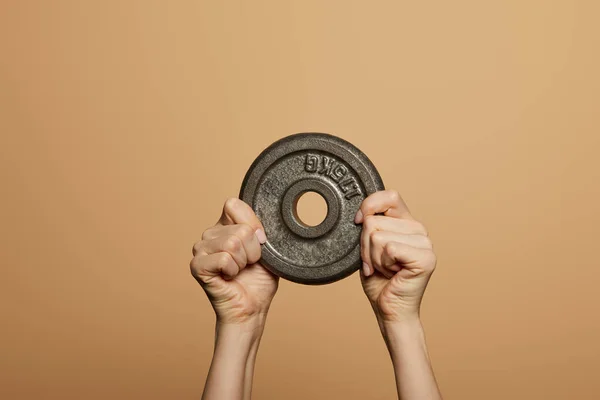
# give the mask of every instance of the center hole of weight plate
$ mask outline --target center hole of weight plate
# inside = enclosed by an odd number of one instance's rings
[[[309,191],[300,195],[300,196],[296,202],[295,209],[295,213],[298,220],[307,226],[312,227],[319,225],[325,220],[328,212],[328,208],[325,198],[318,193],[313,191]]]

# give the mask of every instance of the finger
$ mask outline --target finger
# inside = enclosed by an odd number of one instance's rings
[[[222,215],[218,223],[222,225],[246,224],[252,227],[258,237],[261,244],[267,241],[264,228],[260,221],[250,206],[238,198],[229,198],[224,205]]]
[[[223,252],[228,253],[240,268],[244,268],[248,262],[242,239],[233,234],[220,236],[213,239],[200,241],[195,247],[196,255],[206,255]]]
[[[383,247],[386,243],[382,240],[377,240],[379,231],[373,231],[369,236],[367,240],[369,244],[367,248],[369,252],[366,256],[369,261],[367,262],[369,265],[371,274],[377,271],[382,274],[387,278],[391,278],[394,274],[393,268],[394,264],[389,265],[387,269],[381,266],[381,254],[383,251]]]
[[[410,235],[414,234],[427,236],[427,231],[421,223],[413,219],[402,219],[379,215],[369,215],[364,218],[363,225],[363,229],[361,235],[361,257],[363,261],[363,269],[366,276],[369,276],[375,269],[371,262],[371,236],[373,232],[382,231],[387,231]]]
[[[363,262],[362,267],[365,276],[370,276],[375,270],[371,267],[372,263],[370,259],[370,236],[373,231],[373,225],[363,224],[363,227],[360,238],[360,250],[362,262]]]
[[[401,267],[395,263],[391,264],[382,262],[383,253],[386,245],[391,242],[395,242],[407,245],[419,249],[426,249],[431,250],[432,246],[431,240],[427,237],[422,235],[409,235],[392,232],[380,231],[376,231],[371,234],[370,241],[370,256],[373,267],[380,271],[387,269],[394,271],[399,271]]]
[[[371,215],[364,218],[363,223],[363,230],[366,229],[372,231],[387,231],[405,234],[412,234],[428,236],[428,231],[422,223],[413,219],[402,219],[379,215]]]
[[[395,273],[393,272],[388,271],[389,275],[384,275],[378,271],[375,270],[371,271],[369,275],[365,275],[364,269],[361,269],[360,274],[360,278],[362,283],[364,284],[370,277],[375,276],[382,276],[387,279],[392,279]]]
[[[261,257],[261,249],[259,240],[258,236],[255,231],[250,225],[244,224],[237,224],[234,234],[241,239],[244,250],[245,251],[247,264],[253,264],[259,261]]]
[[[381,214],[391,217],[398,218],[413,219],[404,201],[396,190],[385,190],[376,192],[364,199],[355,217],[355,223],[362,223],[365,217],[370,215]]]
[[[190,264],[191,273],[197,280],[203,283],[207,283],[213,278],[221,275],[226,278],[234,278],[238,273],[240,269],[229,253],[223,252],[210,254],[198,256],[193,258]]]
[[[375,273],[380,274],[370,267],[367,265],[369,264],[363,263],[363,267],[360,269],[360,273],[361,281],[365,282],[364,281],[375,274]]]
[[[413,275],[422,272],[427,272],[431,273],[435,268],[436,262],[436,257],[432,250],[430,249],[417,248],[404,243],[394,242],[388,242],[384,247],[381,262],[383,266],[391,265],[397,263],[409,274]]]
[[[223,236],[234,235],[240,238],[242,241],[248,264],[256,263],[261,257],[261,249],[259,239],[252,227],[246,224],[238,224],[234,225],[216,225],[208,229],[203,233],[202,238],[204,240],[211,240]]]

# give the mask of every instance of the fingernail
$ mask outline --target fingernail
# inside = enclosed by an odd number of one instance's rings
[[[356,214],[355,217],[354,221],[356,224],[361,223],[363,218],[363,214],[361,210],[359,209]]]
[[[260,244],[264,244],[267,240],[265,232],[261,229],[257,229],[255,232],[255,234]]]
[[[367,263],[363,262],[362,266],[363,272],[365,276],[369,276],[370,274],[370,268]]]

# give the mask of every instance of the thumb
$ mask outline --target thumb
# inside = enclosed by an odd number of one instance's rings
[[[223,211],[218,223],[222,225],[245,224],[253,228],[258,239],[261,244],[267,241],[263,225],[262,224],[250,206],[238,198],[228,198],[224,204]]]

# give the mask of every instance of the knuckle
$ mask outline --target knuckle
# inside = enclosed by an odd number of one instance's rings
[[[376,231],[371,232],[370,237],[370,241],[375,244],[379,244],[383,242],[384,240],[384,233],[380,231],[374,230]]]
[[[395,246],[396,247],[393,242],[388,242],[383,246],[383,250],[387,253],[386,254],[390,255],[394,254],[395,250]]]
[[[229,265],[233,260],[230,254],[226,253],[220,253],[217,263],[218,267],[222,270],[228,267]]]
[[[247,256],[247,261],[248,265],[253,264],[259,261],[261,257],[261,256],[260,252],[259,252],[255,254],[251,254]]]
[[[372,216],[375,212],[375,204],[374,204],[371,202],[365,202],[361,208],[362,212],[366,219],[367,216]]]
[[[237,236],[243,240],[247,240],[251,239],[254,234],[254,231],[250,225],[244,224],[239,224],[237,228]]]
[[[192,248],[192,252],[194,256],[198,253],[202,251],[203,242],[201,241],[199,241],[195,243]]]
[[[406,256],[407,254],[407,246],[401,243],[395,242],[388,242],[384,247],[384,252],[392,258],[396,259],[397,258],[402,258]]]
[[[391,201],[396,202],[398,202],[401,198],[399,192],[396,190],[389,190],[389,194],[388,194]]]
[[[365,199],[364,199],[359,208],[359,209],[363,214],[365,216],[369,215],[370,209],[371,211],[373,201],[372,200],[370,197],[370,196]]]
[[[242,243],[240,238],[234,235],[229,235],[225,240],[223,247],[224,251],[231,252],[236,252],[240,250],[242,246]]]
[[[227,198],[224,204],[224,209],[227,211],[231,211],[236,209],[240,200],[234,197],[230,197],[228,198]]]
[[[373,243],[375,241],[376,237],[376,232],[378,231],[372,231],[367,233],[368,235],[368,239],[370,243]]]
[[[432,248],[433,246],[432,240],[427,236],[423,236],[423,240],[422,238],[424,245],[428,248]]]
[[[364,216],[363,225],[363,229],[366,231],[372,231],[375,227],[375,219],[373,215],[369,215],[365,217]]]
[[[198,261],[196,257],[194,257],[190,262],[190,271],[193,276],[196,277],[199,267]]]
[[[437,257],[434,252],[430,251],[424,258],[424,266],[427,271],[433,272],[436,266],[437,262]]]
[[[419,232],[423,235],[425,236],[429,236],[429,234],[424,224],[418,221],[414,221],[415,226],[415,230]]]

